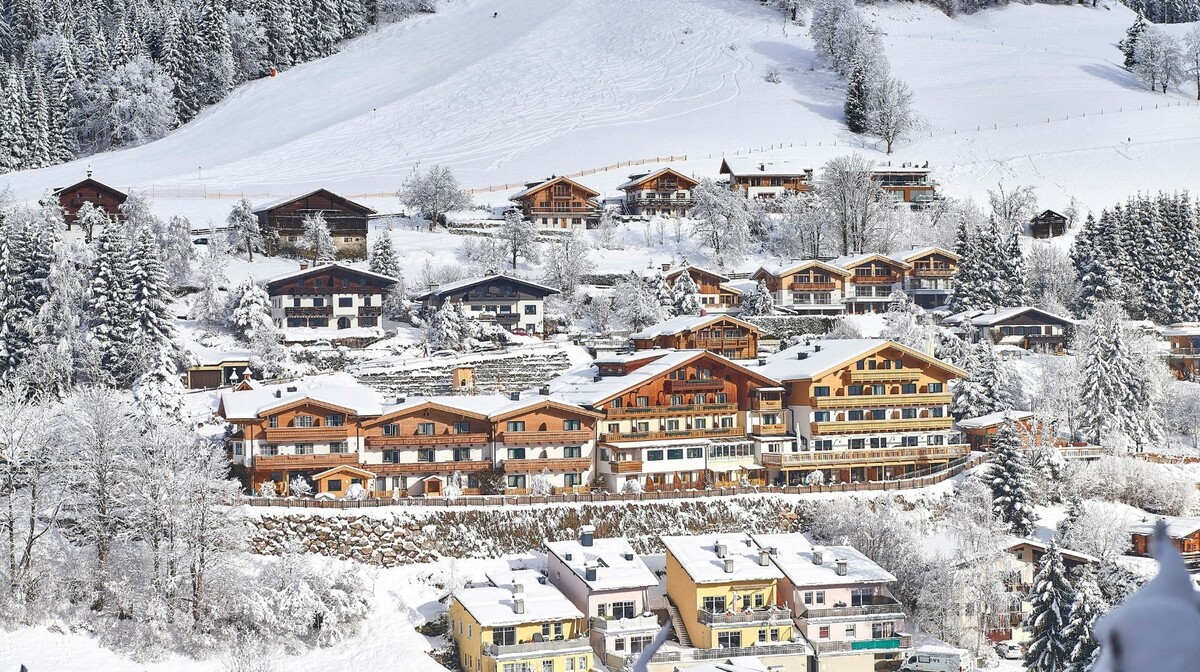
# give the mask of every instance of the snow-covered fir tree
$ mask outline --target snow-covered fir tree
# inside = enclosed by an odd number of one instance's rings
[[[265,289],[251,277],[249,275],[234,292],[234,306],[231,317],[231,321],[235,336],[244,342],[252,343],[260,331],[265,330],[274,333],[274,325],[272,320],[270,298]]]
[[[664,317],[670,317],[675,315],[670,285],[668,283],[664,274],[660,270],[654,269],[644,280],[644,282],[661,308]]]
[[[1151,376],[1151,364],[1134,350],[1131,333],[1125,323],[1125,312],[1113,302],[1106,302],[1099,305],[1090,316],[1077,340],[1078,359],[1081,370],[1080,408],[1081,428],[1088,439],[1095,444],[1118,447],[1155,440],[1163,434],[1162,407],[1147,402],[1156,395],[1156,382]]]
[[[372,272],[398,279],[401,275],[400,262],[389,231],[384,230],[377,233],[372,240],[368,257],[368,268]]]
[[[953,387],[952,412],[957,419],[976,417],[1013,408],[1009,388],[1007,372],[990,342],[985,341],[968,346],[966,357],[961,366],[967,370],[969,375],[965,378],[959,380]]]
[[[1118,43],[1118,47],[1122,53],[1124,59],[1123,62],[1125,68],[1132,70],[1136,64],[1136,50],[1138,39],[1148,26],[1145,17],[1139,12],[1134,23],[1127,29],[1126,36]]]
[[[601,211],[597,227],[598,235],[598,245],[604,249],[614,249],[617,242],[617,234],[621,225],[614,208],[604,207]]]
[[[245,250],[249,261],[253,262],[254,250],[262,248],[263,238],[257,215],[253,211],[253,207],[249,200],[242,198],[234,205],[226,219],[228,230],[228,243],[233,250]]]
[[[185,284],[189,280],[196,255],[195,247],[192,241],[190,221],[185,216],[175,215],[164,222],[160,219],[161,228],[155,231],[162,259],[168,280],[175,287]]]
[[[1034,511],[1033,481],[1029,465],[1021,450],[1021,439],[1012,421],[1008,419],[994,436],[991,445],[993,457],[982,479],[992,491],[994,513],[1017,536],[1027,536],[1034,531],[1038,517]]]
[[[1099,644],[1096,639],[1094,629],[1097,619],[1110,608],[1105,601],[1095,580],[1091,576],[1083,575],[1074,584],[1074,595],[1070,610],[1064,635],[1065,648],[1069,653],[1067,672],[1088,672],[1095,663],[1099,653]]]
[[[212,238],[207,246],[206,253],[200,257],[200,265],[197,273],[199,289],[195,296],[189,317],[198,321],[203,328],[209,332],[215,332],[219,326],[225,324],[228,318],[228,300],[224,289],[228,283],[225,271],[229,258],[219,238]]]
[[[750,316],[771,315],[774,311],[774,297],[763,280],[759,280],[753,289],[743,294],[741,315]]]
[[[890,301],[888,309],[884,316],[885,326],[880,337],[898,342],[921,352],[933,353],[938,339],[938,331],[931,323],[924,311],[914,303],[906,293],[896,290],[889,297]]]
[[[702,308],[699,296],[699,289],[691,275],[686,270],[678,274],[670,290],[672,313],[676,315],[698,315]]]
[[[866,66],[860,61],[855,64],[850,76],[843,110],[847,129],[853,133],[862,134],[868,130],[869,90],[867,80]]]
[[[430,340],[435,347],[455,351],[463,349],[464,345],[462,336],[464,330],[462,313],[458,306],[447,300],[434,312],[429,322],[430,332]]]
[[[90,242],[96,239],[111,222],[107,212],[89,202],[85,202],[76,212],[76,225],[84,232],[85,240]]]
[[[336,255],[336,249],[328,226],[321,211],[305,215],[302,221],[302,234],[301,239],[304,246],[312,256],[314,263],[330,262],[334,260]]]
[[[1030,672],[1066,672],[1071,662],[1071,653],[1066,635],[1074,592],[1068,577],[1057,542],[1052,540],[1047,551],[1037,565],[1032,590],[1028,600],[1031,604],[1028,628],[1031,636],[1025,656],[1025,668]]]
[[[516,270],[518,258],[522,258],[531,263],[536,263],[539,259],[539,252],[537,240],[537,225],[524,217],[518,209],[511,209],[506,212],[502,223],[495,234],[495,239],[499,242],[512,269]]]
[[[132,308],[132,278],[129,243],[121,227],[111,226],[105,228],[96,241],[88,313],[88,328],[104,374],[116,385],[126,387],[131,384],[133,373],[130,363],[131,349],[136,336]]]
[[[616,316],[633,331],[638,331],[650,325],[658,323],[666,317],[665,311],[647,284],[634,273],[632,273],[615,286],[614,297]]]

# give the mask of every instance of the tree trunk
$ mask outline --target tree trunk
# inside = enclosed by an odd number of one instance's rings
[[[248,238],[247,243],[248,261],[253,263],[253,241]]]

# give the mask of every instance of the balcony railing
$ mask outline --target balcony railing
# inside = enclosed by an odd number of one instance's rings
[[[497,437],[499,441],[511,445],[520,445],[540,443],[577,445],[592,440],[594,432],[587,430],[564,430],[562,431],[504,431]]]
[[[666,388],[668,392],[679,391],[710,391],[723,389],[724,385],[724,381],[720,379],[704,379],[678,380],[668,379],[666,382]]]
[[[608,432],[601,435],[601,442],[627,441],[659,440],[737,436],[744,435],[744,428],[738,427],[719,427],[717,428],[658,431],[634,432]]]
[[[807,655],[813,653],[808,645],[802,642],[781,642],[774,643],[732,648],[697,649],[693,648],[661,650],[653,655],[649,662],[656,663],[663,663],[734,658],[739,657],[755,657],[789,655]],[[637,661],[638,656],[628,656],[625,660],[630,662]]]
[[[909,272],[912,275],[916,277],[950,277],[954,275],[955,269],[944,268],[928,269],[916,268]]]
[[[318,426],[314,427],[297,427],[267,428],[264,433],[266,441],[270,443],[300,442],[304,443],[315,442],[343,441],[353,434],[353,426]]]
[[[362,306],[358,308],[358,315],[368,317],[378,317],[382,315],[382,306]]]
[[[733,403],[715,404],[689,404],[666,406],[646,406],[642,407],[636,406],[606,409],[608,418],[612,418],[636,416],[644,417],[677,415],[701,413],[730,413],[738,411],[738,405]]]
[[[814,451],[790,453],[763,453],[762,464],[769,467],[801,467],[818,466],[839,463],[882,462],[920,460],[952,460],[970,453],[970,446],[963,444],[951,444],[953,445],[913,448],[875,449],[868,450],[858,449],[831,451]]]
[[[483,644],[483,652],[485,656],[496,658],[501,656],[517,654],[539,654],[545,652],[563,652],[577,650],[590,650],[590,644],[587,638],[552,640],[539,642],[533,641],[508,645],[500,645],[489,643]]]
[[[883,406],[891,407],[920,405],[927,406],[941,406],[951,403],[951,393],[916,394],[897,394],[813,397],[813,404],[814,408],[869,408]]]
[[[596,617],[589,618],[590,629],[604,631],[618,631],[641,630],[657,629],[660,625],[656,616],[649,614],[645,614],[629,618],[611,619]]]
[[[858,275],[852,276],[852,282],[856,284],[888,284],[900,282],[901,278],[900,274],[889,274],[887,275]]]
[[[626,460],[624,461],[614,461],[609,463],[611,473],[617,474],[640,473],[643,469],[643,462],[640,460]]]
[[[788,284],[791,291],[835,291],[839,286],[833,282],[796,282]]]
[[[591,467],[592,462],[590,458],[545,458],[541,459],[506,459],[501,463],[504,473],[539,473],[545,470],[556,473],[567,472],[580,472],[585,471]]]
[[[873,370],[853,370],[851,373],[851,380],[855,382],[877,382],[900,381],[911,381],[919,379],[922,373],[918,370],[904,369],[877,369]]]
[[[312,317],[331,316],[333,313],[333,306],[305,306],[297,307],[293,306],[284,308],[285,317]]]
[[[787,424],[781,423],[775,423],[773,424],[762,424],[751,427],[751,432],[760,435],[786,435],[788,430]]]
[[[440,434],[418,434],[370,436],[366,437],[366,447],[419,446],[458,445],[484,443],[488,441],[488,433],[469,433],[455,434],[444,433]]]
[[[1196,348],[1176,348],[1168,351],[1167,356],[1171,358],[1195,358],[1200,357],[1200,349]]]
[[[721,625],[755,623],[782,620],[791,620],[791,610],[785,606],[777,606],[772,608],[751,609],[736,611],[711,612],[703,609],[698,610],[698,623],[713,625]]]
[[[697,338],[695,342],[696,348],[709,350],[732,349],[748,348],[751,344],[749,338]]]
[[[443,461],[400,463],[391,463],[363,465],[363,467],[380,475],[407,474],[449,474],[456,471],[464,473],[473,473],[490,469],[492,465],[490,461],[457,461],[447,460]]]
[[[897,601],[889,599],[880,599],[869,605],[822,608],[817,609],[809,608],[797,617],[803,619],[813,619],[843,617],[870,616],[893,614],[903,618],[905,612],[903,606]]]
[[[277,455],[257,455],[253,457],[253,464],[256,469],[324,469],[344,465],[358,465],[359,457],[358,453],[329,453],[325,454]]]
[[[783,405],[781,399],[769,399],[751,398],[751,410],[761,411],[762,410],[782,410]]]
[[[813,434],[827,435],[832,434],[862,433],[884,431],[913,431],[947,429],[951,428],[953,421],[953,417],[931,417],[927,418],[878,420],[811,422]]]
[[[816,641],[811,643],[818,655],[823,654],[870,650],[897,650],[908,649],[912,647],[912,640],[910,635],[901,635],[890,638],[834,641]]]

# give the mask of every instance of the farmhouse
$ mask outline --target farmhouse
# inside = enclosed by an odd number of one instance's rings
[[[268,254],[274,255],[282,251],[293,252],[308,252],[302,248],[304,218],[320,214],[327,224],[340,259],[365,259],[369,215],[375,214],[374,210],[325,189],[318,189],[299,196],[284,198],[257,206],[253,211],[259,219],[260,228],[265,238]]]
[[[781,196],[788,191],[799,192],[807,192],[811,187],[813,179],[813,169],[808,165],[792,159],[757,159],[749,157],[726,157],[721,163],[720,174],[729,176],[730,188],[743,192],[749,198],[773,198]]]
[[[692,265],[686,265],[672,270],[668,265],[663,265],[667,286],[672,287],[682,274],[686,272],[697,286],[701,305],[709,313],[735,313],[740,311],[742,291],[728,284],[731,280],[728,276]]]
[[[268,280],[265,284],[271,300],[273,321],[279,328],[334,328],[341,330],[356,328],[375,328],[381,326],[383,300],[397,279],[335,263],[310,267],[302,263],[300,269]]]
[[[996,308],[985,311],[980,310],[966,311],[946,317],[943,321],[944,325],[957,327],[966,339],[972,342],[979,342],[985,339],[997,344],[1013,345],[1032,350],[1061,353],[1065,350],[1075,325],[1075,321],[1031,306]]]
[[[528,335],[542,335],[544,331],[544,301],[548,296],[560,293],[556,289],[507,275],[493,274],[437,285],[416,296],[427,310],[434,310],[441,307],[446,301],[461,305],[474,317],[482,321],[498,324],[510,332],[521,331]]]
[[[703,312],[699,315],[681,315],[651,326],[629,336],[638,350],[655,349],[696,349],[707,350],[731,359],[748,359],[757,356],[758,340],[762,333],[758,327],[728,315],[709,315]]]
[[[511,196],[509,200],[517,203],[523,216],[543,228],[562,229],[572,228],[583,229],[595,224],[598,220],[600,206],[597,200],[601,193],[565,177],[553,177],[543,180],[526,184],[525,188]]]
[[[1045,239],[1060,236],[1066,232],[1067,226],[1067,219],[1064,215],[1048,209],[1043,211],[1031,219],[1030,226],[1031,234],[1034,238]]]
[[[618,187],[625,195],[625,210],[627,214],[638,216],[658,216],[674,218],[685,217],[693,204],[691,190],[698,185],[698,181],[670,168],[664,168],[659,171],[631,174],[629,180]]]

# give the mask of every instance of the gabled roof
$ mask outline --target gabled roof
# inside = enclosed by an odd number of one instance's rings
[[[1186,322],[1182,323],[1177,323],[1170,325],[1162,331],[1164,336],[1200,336],[1200,322]]]
[[[897,265],[905,269],[909,269],[913,267],[908,262],[897,259],[881,253],[863,253],[865,254],[850,255],[837,258],[830,261],[829,264],[847,269],[853,268],[870,261],[881,261],[893,265]]]
[[[489,412],[494,405],[499,405],[506,398],[499,395],[484,395],[482,396],[453,396],[415,397],[407,399],[402,403],[386,406],[377,418],[372,419],[371,424],[385,423],[395,418],[404,417],[426,410],[436,410],[487,421]]]
[[[544,546],[593,591],[648,588],[658,586],[658,579],[634,552],[628,540],[624,538],[594,538],[591,546],[584,546],[576,539],[561,541],[546,541]],[[596,567],[596,579],[591,581],[586,578],[586,567],[594,563]]]
[[[64,192],[75,190],[86,187],[89,187],[114,193],[126,199],[128,195],[117,189],[102,183],[90,177],[88,177],[83,180],[69,186],[56,188],[52,193],[57,196]]]
[[[290,272],[270,278],[264,281],[264,285],[268,287],[283,282],[321,273],[335,269],[340,269],[350,274],[366,278],[372,278],[392,283],[399,281],[395,278],[367,270],[355,268],[339,262],[332,262]]]
[[[960,260],[960,256],[953,252],[937,246],[928,246],[917,248],[902,252],[893,253],[887,256],[897,260],[911,263],[915,259],[932,254],[940,254],[948,257],[956,261]]]
[[[638,185],[667,173],[673,174],[685,181],[694,185],[698,184],[698,181],[671,168],[667,167],[650,173],[631,175],[628,181],[618,186],[617,189],[622,190],[628,190]]]
[[[851,546],[824,546],[821,555],[821,563],[817,563],[813,544],[801,533],[779,533],[775,534],[756,534],[752,536],[758,547],[765,550],[776,549],[771,559],[795,587],[885,583],[894,582],[896,578],[872,560]],[[846,562],[846,572],[843,576],[837,572],[838,560]]]
[[[454,594],[454,599],[473,616],[481,626],[490,627],[578,619],[584,616],[556,587],[544,582],[545,578],[535,569],[488,573],[489,586],[463,588]],[[522,595],[524,600],[524,613],[516,613],[514,598],[516,594]]]
[[[699,330],[719,322],[731,322],[739,326],[757,333],[761,333],[761,329],[752,324],[732,316],[719,314],[709,315],[681,315],[648,327],[629,336],[633,339],[648,339]]]
[[[1046,209],[1036,215],[1033,219],[1035,220],[1040,219],[1047,216],[1053,216],[1059,218],[1066,219],[1065,215],[1057,212],[1050,209]]]
[[[287,196],[255,206],[252,210],[255,214],[275,209],[281,206],[318,194],[322,194],[331,200],[341,202],[350,208],[358,211],[364,214],[375,214],[375,210],[359,203],[350,200],[326,189],[320,188],[295,196]]]
[[[1074,324],[1074,319],[1060,316],[1032,306],[1020,306],[1022,307],[997,308],[987,311],[982,311],[968,319],[972,325],[979,326],[991,326],[1003,321],[1028,313],[1033,312],[1054,320],[1069,324]]]
[[[885,348],[894,348],[903,352],[906,357],[913,357],[947,371],[958,377],[966,377],[967,372],[948,363],[896,342],[883,339],[822,339],[796,345],[769,356],[765,364],[751,366],[750,368],[776,380],[789,381],[818,378],[834,370]]]
[[[490,419],[494,421],[501,421],[539,408],[550,407],[556,408],[570,412],[600,418],[604,414],[575,405],[538,394],[521,394],[522,398],[511,402],[507,405],[497,410],[490,415]]]
[[[350,472],[366,478],[375,478],[377,473],[352,465],[347,464],[345,465],[339,465],[326,470],[312,476],[312,480],[317,480],[339,473]]]
[[[694,270],[701,274],[717,278],[721,282],[726,282],[730,280],[728,276],[715,272],[706,269],[692,264],[688,264],[684,266],[670,270],[665,274],[665,278],[669,280],[687,271]]]
[[[660,539],[670,556],[674,558],[695,584],[718,584],[748,581],[769,581],[783,578],[784,574],[774,563],[760,564],[760,549],[746,533],[725,533],[678,536],[660,535]],[[716,549],[717,543],[723,543],[726,549],[724,558],[718,556]],[[726,572],[726,559],[733,559],[732,572]]]
[[[564,176],[548,178],[541,182],[533,184],[515,193],[508,198],[511,201],[519,200],[529,195],[559,182],[566,182],[582,190],[587,193],[589,199],[600,195],[600,192],[574,181]]]
[[[432,289],[417,295],[416,299],[423,299],[433,297],[438,297],[482,284],[499,280],[504,280],[531,289],[538,290],[534,293],[542,293],[546,295],[560,293],[557,289],[505,274],[496,274],[479,277],[475,277],[439,285],[436,289]]]
[[[965,429],[983,429],[1001,425],[1010,420],[1014,422],[1019,422],[1033,418],[1035,414],[1031,412],[1015,410],[1009,410],[1001,411],[962,420],[957,423],[960,428]]]
[[[811,165],[798,159],[784,158],[772,159],[758,158],[748,157],[727,157],[722,160],[720,173],[736,176],[774,176],[778,177],[795,176],[804,176],[810,174],[813,169]]]
[[[1147,516],[1140,520],[1127,524],[1127,531],[1132,534],[1152,536],[1157,522],[1161,520],[1166,524],[1168,537],[1175,539],[1181,539],[1200,532],[1200,517],[1181,517],[1167,516],[1153,517]]]
[[[251,389],[238,388],[222,392],[219,398],[218,413],[228,420],[254,420],[266,414],[299,404],[312,403],[348,413],[363,416],[379,415],[381,408],[377,392],[359,383],[347,374],[332,374],[310,377],[288,383],[272,384],[260,384]]]
[[[851,276],[851,272],[845,269],[820,260],[805,260],[801,261],[793,261],[786,264],[768,264],[761,266],[750,277],[755,277],[761,272],[777,277],[789,274],[812,267],[816,267],[834,274],[845,276]]]

